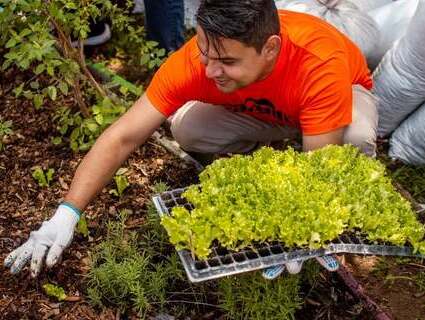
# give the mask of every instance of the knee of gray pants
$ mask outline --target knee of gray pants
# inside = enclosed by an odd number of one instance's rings
[[[205,133],[205,124],[200,123],[200,119],[195,120],[189,111],[190,111],[193,106],[200,102],[192,101],[187,103],[178,110],[173,116],[169,118],[170,126],[170,130],[174,138],[178,143],[183,150],[188,151],[198,151],[197,145],[201,142]]]
[[[355,85],[353,88],[353,123],[347,127],[344,134],[344,143],[351,144],[355,146],[368,156],[375,157],[376,153],[377,125],[378,123],[377,100],[371,92],[359,85]]]
[[[363,153],[371,157],[376,157],[376,132],[372,130],[368,130],[364,129],[366,130],[362,132],[352,132],[346,133],[344,139],[344,143],[353,145],[359,149]]]
[[[264,131],[269,125],[250,117],[227,111],[224,107],[204,103],[195,101],[191,101],[180,108],[172,117],[169,121],[171,124],[170,129],[174,138],[184,150],[202,153],[243,153],[249,151],[257,144],[257,140],[249,138],[257,131]]]

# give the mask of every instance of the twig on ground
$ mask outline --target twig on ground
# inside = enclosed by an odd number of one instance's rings
[[[177,142],[169,139],[163,136],[159,133],[155,131],[152,136],[156,142],[157,142],[165,148],[170,152],[177,156],[186,162],[189,163],[193,164],[198,171],[199,172],[203,170],[204,166],[202,165],[196,160],[180,148],[180,147]]]

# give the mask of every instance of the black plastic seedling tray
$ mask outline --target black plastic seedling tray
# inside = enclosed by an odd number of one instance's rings
[[[332,242],[325,248],[315,250],[287,248],[279,242],[255,244],[251,247],[243,249],[237,252],[228,250],[217,245],[212,248],[212,253],[207,260],[198,260],[194,259],[189,250],[179,250],[178,253],[188,276],[189,280],[193,282],[198,282],[265,268],[297,260],[307,260],[319,256],[331,254],[345,253],[367,255],[390,256],[399,256],[425,258],[425,255],[414,254],[412,247],[402,247],[386,244],[377,244],[369,242],[363,235],[353,234],[343,234]],[[172,208],[176,206],[184,206],[190,210],[194,207],[184,199],[181,195],[187,189],[181,188],[159,194],[153,197],[153,201],[157,211],[160,216],[171,215]]]

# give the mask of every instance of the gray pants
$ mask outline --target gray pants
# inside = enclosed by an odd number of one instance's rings
[[[245,114],[228,111],[225,107],[192,101],[183,106],[170,118],[171,126],[171,131],[175,139],[184,150],[202,153],[242,153],[250,151],[260,142],[278,141],[289,138],[293,138],[300,134],[299,129],[267,123]],[[367,90],[359,85],[353,85],[353,122],[345,129],[344,138],[344,143],[354,145],[367,155],[374,157],[376,153],[376,132],[378,117],[376,106],[376,98]]]

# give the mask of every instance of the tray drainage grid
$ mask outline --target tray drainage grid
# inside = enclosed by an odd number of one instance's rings
[[[366,240],[365,235],[355,234],[343,234],[333,241],[326,247],[321,249],[311,250],[303,248],[290,249],[278,242],[255,244],[251,247],[235,252],[219,246],[218,244],[213,245],[212,253],[209,259],[205,260],[194,260],[189,250],[179,250],[178,253],[190,281],[197,282],[214,279],[222,277],[260,269],[297,260],[307,260],[318,256],[330,254],[345,253],[368,255],[395,256],[400,256],[425,258],[425,255],[414,254],[412,247],[400,247],[384,243],[377,244]],[[155,195],[152,199],[157,211],[160,216],[171,215],[172,208],[176,206],[183,206],[189,210],[193,210],[193,206],[184,199],[181,195],[187,188],[181,188]]]

